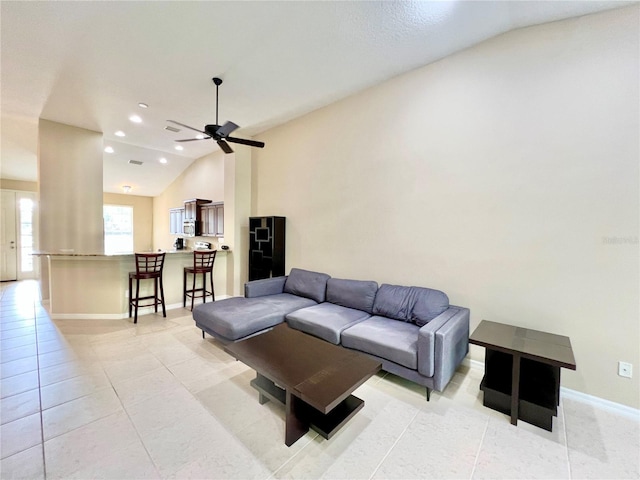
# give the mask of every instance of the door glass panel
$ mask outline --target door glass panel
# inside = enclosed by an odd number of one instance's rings
[[[20,246],[20,271],[23,273],[33,272],[34,269],[33,256],[32,256],[34,245],[33,214],[34,206],[34,202],[29,198],[21,198],[19,201],[19,224]]]

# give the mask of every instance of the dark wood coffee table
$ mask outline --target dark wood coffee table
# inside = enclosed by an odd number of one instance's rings
[[[552,430],[552,417],[557,415],[560,387],[560,367],[576,370],[576,364],[569,337],[549,333],[490,321],[482,320],[469,339],[469,343],[485,347],[485,375],[479,388],[484,392],[483,405],[511,416],[511,424],[516,425],[519,419],[550,431]]]
[[[327,439],[331,438],[338,430],[364,406],[364,401],[350,394],[359,386],[381,369],[381,363],[359,353],[332,344],[289,327],[285,324],[280,324],[270,331],[227,346],[225,350],[231,355],[255,370],[257,374],[251,384],[259,393],[259,400],[261,404],[271,400],[284,405],[286,410],[285,431],[285,445],[290,446],[305,434],[311,428]]]

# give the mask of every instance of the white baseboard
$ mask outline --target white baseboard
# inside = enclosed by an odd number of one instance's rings
[[[611,412],[617,414],[626,416],[636,420],[640,420],[640,410],[632,407],[607,400],[602,398],[564,387],[560,387],[561,398],[566,398],[584,403],[589,404],[596,408]],[[465,358],[462,364],[471,368],[484,371],[484,362]]]

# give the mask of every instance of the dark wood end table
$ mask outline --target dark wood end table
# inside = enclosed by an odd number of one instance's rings
[[[270,400],[284,405],[286,410],[285,431],[285,445],[290,446],[312,428],[328,440],[364,406],[364,401],[350,394],[381,369],[381,363],[357,352],[345,349],[289,327],[285,324],[280,324],[270,331],[227,346],[224,350],[256,371],[256,378],[250,383],[259,393],[259,402],[262,404]]]
[[[483,320],[469,338],[470,343],[485,347],[485,374],[480,387],[484,394],[483,405],[511,416],[511,424],[516,425],[518,419],[550,431],[552,430],[552,417],[557,415],[557,407],[559,403],[560,379],[560,367],[576,370],[576,364],[569,337],[557,335],[495,322]]]

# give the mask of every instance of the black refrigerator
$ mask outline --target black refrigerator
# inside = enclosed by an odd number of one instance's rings
[[[286,217],[269,216],[267,217],[250,217],[249,222],[249,281],[285,275],[285,229]]]

